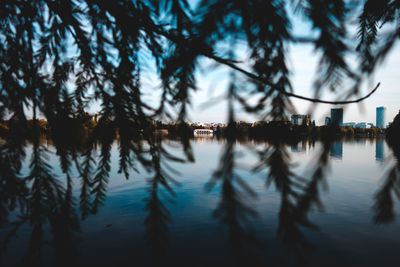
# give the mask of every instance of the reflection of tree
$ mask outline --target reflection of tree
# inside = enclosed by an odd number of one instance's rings
[[[106,196],[106,191],[109,177],[111,156],[111,148],[114,141],[115,131],[112,127],[106,127],[102,124],[100,124],[100,132],[99,136],[100,144],[100,152],[98,164],[95,174],[93,178],[92,183],[86,176],[82,181],[84,184],[87,180],[89,185],[91,185],[91,190],[90,194],[92,194],[94,198],[91,204],[91,213],[97,213],[99,206],[103,204]],[[90,146],[89,149],[86,156],[87,156],[86,163],[90,164],[91,158]],[[87,192],[81,191],[81,195],[87,196]],[[89,169],[91,165],[87,165],[86,168]]]
[[[90,140],[87,145],[86,150],[83,154],[83,160],[81,166],[82,169],[78,168],[78,170],[82,170],[80,172],[81,185],[80,190],[80,208],[82,219],[85,219],[91,211],[91,190],[93,182],[92,177],[95,162],[94,155],[94,141]]]
[[[0,260],[3,252],[11,240],[16,234],[20,227],[26,220],[22,218],[17,221],[10,221],[9,214],[17,209],[22,213],[27,208],[27,197],[29,193],[29,189],[20,172],[21,170],[22,163],[25,157],[25,149],[26,141],[18,135],[10,131],[8,140],[0,140],[0,219],[0,228],[6,227],[11,228],[2,240],[0,240]]]
[[[154,258],[161,260],[166,255],[167,241],[167,223],[170,222],[169,214],[160,197],[160,187],[165,189],[174,197],[171,183],[176,183],[171,175],[175,173],[169,164],[171,162],[183,162],[183,160],[170,154],[162,144],[160,140],[148,135],[143,139],[138,132],[128,137],[128,131],[134,131],[133,125],[122,130],[106,121],[98,123],[93,136],[85,140],[83,144],[74,143],[66,133],[59,130],[52,132],[52,138],[65,180],[55,176],[48,160],[49,154],[36,132],[33,133],[31,158],[29,175],[24,178],[20,176],[21,163],[24,158],[26,142],[24,138],[16,140],[9,138],[5,141],[0,143],[0,165],[2,172],[0,178],[0,216],[0,226],[8,228],[7,233],[1,241],[0,252],[4,251],[9,243],[18,232],[21,226],[29,224],[31,228],[28,253],[23,260],[23,265],[43,265],[43,247],[48,245],[54,249],[53,266],[74,266],[78,256],[76,233],[79,229],[79,223],[76,211],[76,204],[72,194],[71,166],[75,163],[81,181],[80,192],[80,207],[83,220],[89,213],[96,213],[105,200],[111,165],[111,147],[117,139],[120,155],[120,172],[128,173],[127,165],[132,167],[135,161],[141,163],[146,170],[155,174],[149,181],[150,186],[146,209],[150,212],[146,220],[147,230],[147,235]],[[20,215],[16,221],[8,222],[8,214],[16,208],[20,208]],[[185,155],[192,157],[189,139],[184,146]],[[82,158],[78,157],[78,151],[83,151]],[[50,240],[47,240],[48,229],[51,233]],[[151,158],[147,158],[150,152]]]
[[[150,141],[151,171],[155,173],[153,175],[148,181],[149,185],[149,196],[146,200],[146,208],[148,214],[145,220],[147,243],[149,247],[154,266],[161,266],[165,265],[166,261],[168,242],[168,225],[171,221],[170,214],[160,197],[160,190],[163,188],[167,190],[172,197],[176,196],[170,184],[176,184],[176,181],[167,171],[174,173],[176,172],[169,166],[167,161],[175,161],[182,162],[182,160],[172,155],[165,150],[160,139],[153,140],[153,137]]]
[[[228,237],[230,254],[232,261],[231,265],[240,266],[252,265],[253,266],[257,265],[261,262],[256,255],[258,246],[261,246],[261,242],[254,236],[252,224],[251,220],[257,217],[257,213],[250,205],[249,201],[257,196],[246,182],[236,171],[236,163],[235,159],[237,155],[235,148],[235,144],[237,136],[236,125],[234,117],[234,97],[238,90],[237,86],[232,82],[229,87],[228,98],[228,115],[227,140],[222,154],[220,160],[219,166],[213,174],[212,178],[206,185],[206,190],[210,191],[218,183],[220,183],[221,189],[221,199],[217,207],[213,213],[213,217],[219,220],[222,224],[226,224],[228,228]],[[233,80],[236,80],[236,76],[232,74]]]
[[[72,197],[72,185],[69,168],[63,160],[62,155],[60,164],[67,177],[65,185],[52,173],[52,169],[48,161],[48,155],[46,149],[41,143],[36,117],[36,113],[34,113],[34,127],[32,133],[32,141],[33,145],[32,150],[31,161],[29,167],[30,171],[27,177],[22,179],[17,176],[21,167],[21,161],[17,161],[13,163],[8,162],[9,166],[6,178],[14,180],[16,184],[24,185],[20,189],[24,196],[26,201],[17,203],[21,209],[21,214],[16,221],[11,224],[12,226],[11,230],[4,241],[2,248],[6,245],[17,232],[19,228],[25,223],[29,223],[32,231],[29,242],[27,255],[23,258],[23,265],[32,266],[39,266],[43,265],[43,247],[47,242],[45,239],[45,225],[49,225],[52,233],[52,239],[49,243],[54,249],[55,253],[54,262],[55,266],[70,266],[75,264],[78,255],[76,247],[76,241],[74,234],[79,228],[78,220],[74,208],[74,203]],[[7,162],[7,145],[14,144],[10,138],[5,144],[4,158]],[[20,142],[19,152],[23,151],[23,145],[26,142]],[[13,159],[22,159],[21,154]]]
[[[44,247],[49,245],[54,251],[53,266],[71,266],[78,261],[77,234],[79,223],[76,211],[76,204],[72,196],[71,177],[67,174],[56,177],[48,161],[48,151],[39,139],[32,139],[32,151],[28,177],[23,178],[20,173],[21,163],[25,154],[25,142],[10,139],[0,143],[0,164],[2,172],[0,187],[1,193],[0,198],[1,226],[5,226],[10,230],[1,243],[2,251],[23,224],[31,224],[31,232],[28,252],[22,263],[27,264],[42,264]],[[329,164],[329,154],[333,139],[324,139],[315,169],[308,179],[301,177],[294,172],[289,153],[285,142],[279,138],[269,140],[264,149],[258,150],[259,162],[254,171],[268,170],[267,185],[274,184],[281,196],[277,234],[279,239],[296,257],[298,263],[304,264],[303,249],[310,246],[303,229],[319,229],[309,218],[310,210],[314,207],[322,208],[320,197],[326,171]],[[220,186],[221,198],[213,213],[214,217],[227,227],[232,260],[238,265],[248,264],[249,260],[254,265],[258,263],[257,255],[261,242],[253,235],[252,220],[257,214],[250,204],[255,194],[243,178],[237,174],[237,164],[236,139],[233,134],[227,138],[218,168],[206,189]],[[147,215],[145,221],[147,243],[155,265],[164,263],[167,257],[168,241],[168,227],[171,220],[171,216],[163,200],[163,191],[169,192],[168,196],[175,196],[172,186],[175,182],[173,178],[174,171],[169,162],[183,162],[183,160],[170,154],[160,139],[150,136],[141,145],[140,150],[143,166],[153,174],[149,181],[148,196],[145,201]],[[79,147],[75,147],[74,151],[83,151],[82,160],[70,158],[78,165],[81,184],[80,206],[83,214],[86,208],[86,216],[91,212],[95,213],[105,199],[107,182],[109,178],[111,153],[111,147],[115,139],[115,128],[97,128],[96,138]],[[398,164],[393,166],[380,190],[376,193],[375,212],[375,222],[387,222],[393,220],[394,194],[400,192],[399,186],[400,154],[398,145],[389,143]],[[21,216],[15,221],[8,223],[8,213],[16,208],[21,208]],[[51,233],[51,238],[47,238],[47,228]],[[96,165],[96,151],[100,156]],[[230,124],[232,132],[234,132],[234,124]],[[130,156],[129,161],[135,160]]]
[[[221,187],[221,199],[217,207],[213,213],[213,217],[219,220],[222,224],[226,224],[228,228],[229,244],[232,261],[236,266],[254,265],[257,261],[252,252],[261,245],[260,241],[256,239],[253,232],[251,220],[258,216],[256,212],[250,205],[249,198],[255,198],[255,193],[239,175],[235,171],[235,159],[236,155],[234,141],[229,139],[225,146],[220,162],[219,168],[215,171],[211,180],[207,185],[206,189],[211,190],[219,182]]]
[[[9,212],[14,210],[18,205],[22,210],[26,203],[25,199],[28,189],[20,174],[21,167],[21,163],[25,155],[24,142],[16,142],[10,139],[10,142],[6,142],[0,141],[0,168],[1,172],[0,177],[0,227],[4,225],[7,221]]]
[[[75,264],[78,255],[74,233],[79,230],[79,223],[74,208],[74,202],[72,198],[72,187],[69,181],[65,187],[61,181],[52,173],[52,169],[48,162],[48,157],[46,149],[41,145],[37,137],[33,142],[32,155],[30,165],[30,171],[27,177],[23,179],[16,176],[14,176],[15,181],[23,186],[20,193],[15,195],[17,197],[24,192],[25,201],[18,203],[22,210],[21,214],[18,219],[10,224],[11,229],[2,244],[2,250],[23,224],[28,223],[31,227],[31,233],[28,248],[28,253],[23,259],[23,265],[30,266],[39,266],[43,265],[43,245],[48,244],[55,249],[54,266],[70,266]],[[49,242],[45,240],[45,230],[48,224],[52,233],[52,238]]]
[[[213,213],[213,217],[219,220],[222,224],[226,224],[228,228],[228,237],[230,253],[232,257],[232,265],[239,266],[254,265],[259,264],[259,258],[255,256],[256,250],[261,244],[254,235],[251,220],[257,217],[257,213],[250,205],[249,200],[256,197],[255,193],[245,181],[235,172],[236,164],[235,157],[237,156],[235,151],[236,131],[236,125],[234,121],[233,96],[237,89],[233,82],[229,91],[229,100],[228,104],[229,114],[228,118],[227,139],[220,161],[218,169],[215,171],[211,180],[205,187],[208,191],[215,187],[217,183],[221,183],[221,199],[217,207]]]
[[[375,195],[375,202],[373,208],[375,213],[374,218],[374,223],[389,223],[393,221],[395,217],[394,208],[394,195],[400,200],[400,143],[398,140],[398,135],[394,138],[388,138],[388,145],[392,151],[395,159],[388,171],[387,170],[386,177],[381,186],[378,190]]]
[[[53,266],[77,266],[79,258],[79,251],[77,245],[77,239],[76,234],[79,230],[79,220],[75,210],[75,202],[72,196],[72,189],[69,185],[63,197],[59,202],[58,213],[53,213],[49,220],[51,225],[52,237],[50,244],[54,249]]]
[[[281,202],[279,214],[279,224],[277,234],[280,239],[290,252],[295,254],[297,263],[301,265],[305,265],[305,260],[302,254],[301,247],[311,247],[305,236],[302,232],[301,227],[305,227],[316,231],[319,228],[309,220],[308,215],[309,211],[314,205],[321,209],[322,207],[319,195],[319,189],[324,180],[325,172],[329,159],[329,154],[331,143],[330,139],[323,143],[323,148],[319,156],[316,168],[313,172],[310,179],[304,178],[296,174],[291,170],[292,166],[290,156],[284,143],[278,139],[274,139],[265,145],[265,149],[258,151],[259,158],[259,162],[254,169],[257,172],[264,169],[268,169],[267,182],[268,187],[272,182],[281,195]]]
[[[117,141],[119,152],[119,167],[118,172],[124,174],[127,179],[129,178],[129,173],[131,169],[137,171],[134,164],[141,163],[145,165],[149,163],[144,157],[145,152],[142,146],[142,141],[140,137],[140,132],[137,125],[129,121],[118,122],[124,127],[118,127],[117,123],[101,119],[94,130],[93,134],[84,145],[83,159],[81,163],[76,164],[80,173],[81,183],[80,206],[83,219],[90,213],[96,213],[101,205],[103,205],[106,197],[107,187],[109,180],[109,175],[111,168],[111,149],[116,140]],[[99,157],[96,167],[95,156],[97,143],[99,146]]]
[[[83,144],[55,145],[56,149],[68,150],[65,159],[71,162],[64,164],[60,159],[60,165],[64,174],[55,176],[48,160],[48,151],[37,135],[31,138],[32,151],[28,177],[23,178],[20,173],[21,165],[25,155],[26,140],[8,138],[6,142],[0,142],[0,165],[2,172],[0,178],[0,226],[10,229],[0,245],[3,251],[11,239],[22,225],[30,223],[31,231],[28,254],[23,260],[26,265],[43,263],[43,248],[48,245],[54,250],[53,266],[72,266],[78,261],[77,239],[76,235],[79,227],[75,201],[72,196],[71,161],[76,164],[81,182],[80,207],[84,219],[91,212],[95,214],[106,198],[106,190],[110,172],[111,148],[116,140],[120,153],[125,153],[128,166],[138,163],[153,174],[149,181],[148,196],[145,201],[147,214],[145,222],[147,240],[154,263],[159,265],[166,262],[168,243],[168,226],[171,221],[171,216],[164,202],[163,191],[167,191],[169,196],[175,197],[172,186],[176,182],[173,178],[174,170],[169,163],[184,161],[172,155],[160,140],[151,135],[144,135],[140,139],[138,135],[126,136],[121,140],[118,128],[105,122],[100,122],[93,137]],[[312,207],[322,208],[320,192],[329,163],[329,154],[334,138],[326,138],[321,143],[322,147],[315,168],[308,179],[301,177],[294,172],[286,144],[280,137],[271,137],[266,146],[258,151],[259,162],[254,171],[268,170],[267,185],[274,184],[281,197],[277,236],[290,252],[294,253],[299,264],[305,263],[302,253],[304,248],[310,245],[304,233],[304,228],[319,229],[308,217]],[[253,235],[252,220],[258,215],[251,205],[251,201],[256,195],[243,178],[238,175],[235,129],[234,123],[229,123],[229,132],[219,165],[207,187],[208,191],[220,185],[221,198],[213,214],[214,218],[227,226],[232,260],[238,265],[259,263],[257,255],[261,242]],[[375,212],[375,222],[388,222],[394,220],[393,195],[400,192],[399,172],[400,150],[397,143],[389,143],[397,162],[389,172],[387,178],[376,195],[374,208]],[[22,215],[15,221],[9,222],[8,214],[19,207]],[[191,160],[190,140],[185,138],[183,147],[187,157]],[[126,143],[142,142],[128,147],[126,152],[121,152]],[[62,138],[56,137],[53,142],[62,142]],[[48,228],[52,236],[47,240]],[[76,156],[83,150],[82,158]],[[120,171],[125,173],[124,167],[120,166]],[[97,152],[99,156],[96,163]]]
[[[26,259],[26,263],[31,262],[39,266],[42,261],[42,248],[44,244],[44,233],[43,226],[52,215],[58,212],[59,207],[57,206],[64,192],[61,184],[51,172],[51,168],[47,161],[45,149],[38,144],[38,141],[36,141],[33,148],[32,157],[30,166],[31,170],[27,178],[28,181],[32,182],[32,186],[30,194],[30,198],[28,204],[28,220],[32,227],[32,233],[29,246],[29,252]]]
[[[149,190],[149,196],[146,200],[146,210],[149,212],[145,220],[146,228],[146,236],[152,260],[154,260],[154,265],[157,266],[166,260],[167,253],[168,239],[168,225],[171,221],[170,214],[168,210],[165,206],[160,199],[158,189],[159,182],[156,177],[152,177],[151,186]]]

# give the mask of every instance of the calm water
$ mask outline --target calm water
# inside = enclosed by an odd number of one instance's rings
[[[271,169],[263,165],[255,171],[255,167],[272,152],[269,144],[245,142],[231,144],[213,139],[195,139],[192,144],[195,161],[191,163],[165,161],[170,167],[164,166],[167,187],[151,173],[138,166],[139,173],[132,172],[128,180],[118,172],[119,157],[116,144],[112,150],[111,172],[104,205],[99,207],[98,212],[82,220],[79,213],[80,180],[77,171],[73,171],[73,202],[79,221],[60,234],[46,223],[43,227],[43,242],[37,243],[37,231],[27,222],[19,227],[16,235],[11,238],[1,256],[0,266],[14,266],[39,253],[44,265],[55,266],[72,263],[77,266],[220,266],[224,264],[232,266],[290,266],[297,265],[320,266],[399,266],[400,229],[397,198],[392,191],[384,195],[393,197],[393,208],[387,200],[384,206],[379,206],[377,194],[388,182],[388,173],[396,162],[391,151],[383,141],[362,140],[355,142],[334,142],[329,151],[327,163],[321,168],[323,175],[312,184],[312,178],[320,160],[322,144],[305,142],[285,147],[275,153],[286,151],[290,159],[291,180],[285,182],[286,176],[280,172],[283,186],[278,190],[276,181],[269,180]],[[8,220],[0,229],[0,240],[5,240],[15,225],[11,222],[18,221],[19,212],[13,211]],[[163,145],[172,155],[183,156],[182,150],[176,141],[163,141]],[[51,153],[48,161],[57,175],[62,178],[58,157]],[[382,219],[387,212],[394,211],[394,217],[388,220]],[[23,175],[29,172],[29,159],[23,165]],[[28,159],[33,147],[28,146],[26,150]],[[63,218],[60,222],[67,224],[68,218]],[[49,145],[50,152],[55,150]]]

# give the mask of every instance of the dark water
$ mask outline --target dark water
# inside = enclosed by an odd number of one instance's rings
[[[239,142],[229,143],[212,139],[195,139],[192,143],[195,162],[183,163],[166,160],[162,168],[166,180],[155,178],[154,170],[149,173],[139,166],[138,173],[132,172],[128,180],[118,170],[119,157],[116,144],[112,147],[111,168],[104,205],[99,207],[97,212],[82,220],[79,208],[81,181],[76,170],[72,171],[72,197],[69,201],[76,216],[61,215],[52,224],[50,212],[43,210],[32,216],[41,216],[51,219],[43,219],[40,232],[29,220],[24,221],[13,234],[16,223],[20,221],[21,213],[16,210],[10,212],[8,220],[0,229],[0,239],[2,243],[1,266],[27,265],[33,259],[45,266],[270,266],[399,266],[400,229],[396,191],[391,183],[399,183],[389,173],[397,163],[391,151],[383,140],[362,140],[350,142],[334,142],[331,146],[326,161],[320,169],[322,175],[314,176],[322,162],[323,144],[306,142],[281,147],[274,151],[269,143]],[[290,175],[285,174],[285,167],[275,172],[277,177],[271,179],[274,170],[262,163],[264,158],[271,160],[282,151],[287,153]],[[52,153],[53,147],[48,145],[49,155],[48,161],[59,180],[63,179],[58,157]],[[184,156],[178,142],[165,140],[162,145],[174,156]],[[33,147],[28,145],[26,149],[27,158],[24,162],[21,176],[29,174],[29,159]]]

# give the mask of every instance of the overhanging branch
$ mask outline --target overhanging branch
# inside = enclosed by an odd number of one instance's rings
[[[269,81],[258,76],[239,67],[231,61],[221,58],[209,53],[204,53],[203,55],[212,59],[219,63],[230,67],[244,74],[250,78],[263,83],[274,88],[289,97],[293,97],[304,100],[316,103],[332,104],[336,105],[343,104],[349,104],[361,102],[371,96],[380,86],[380,81],[376,86],[373,90],[372,90],[366,95],[360,98],[354,100],[340,101],[336,101],[322,100],[317,98],[313,98],[307,97],[289,92],[276,88],[276,86]]]
[[[196,43],[197,49],[201,55],[205,56],[219,63],[227,66],[238,71],[252,79],[258,81],[267,85],[285,95],[289,97],[293,97],[304,100],[316,103],[331,104],[336,105],[357,103],[362,101],[373,95],[380,85],[380,81],[376,86],[373,90],[372,90],[366,95],[360,98],[354,100],[338,101],[320,100],[322,99],[307,97],[289,92],[276,87],[276,85],[265,79],[261,77],[243,69],[235,64],[236,62],[232,60],[226,59],[216,56],[208,46],[204,45],[203,46],[199,43]],[[183,38],[162,30],[161,31],[159,27],[155,27],[155,31],[173,42],[177,42],[188,41]]]

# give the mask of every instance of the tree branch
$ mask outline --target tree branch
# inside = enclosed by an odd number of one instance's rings
[[[323,100],[316,98],[312,98],[299,95],[276,88],[274,84],[269,81],[258,76],[239,67],[229,60],[218,57],[210,53],[204,53],[203,55],[212,59],[220,63],[230,67],[238,71],[255,80],[263,83],[274,88],[289,97],[293,97],[312,102],[317,103],[332,104],[336,105],[343,104],[348,104],[361,102],[371,96],[380,86],[380,81],[376,86],[373,90],[372,90],[366,95],[360,98],[354,100],[340,101],[335,101]]]
[[[307,97],[282,90],[276,87],[276,85],[265,79],[261,77],[243,69],[239,67],[235,64],[237,61],[226,59],[216,56],[213,52],[208,46],[205,45],[201,46],[197,41],[197,49],[201,55],[205,56],[219,63],[227,66],[238,71],[252,79],[263,83],[269,86],[283,94],[289,97],[293,97],[304,100],[316,103],[331,104],[335,105],[344,104],[349,104],[361,102],[371,96],[380,86],[380,81],[375,88],[366,95],[360,98],[354,100],[342,101],[336,101],[322,100],[317,98],[313,98]],[[159,27],[155,27],[154,31],[170,40],[174,42],[181,42],[185,40],[169,32],[163,31]],[[305,39],[301,41],[310,41]],[[199,45],[202,47],[199,49]]]

